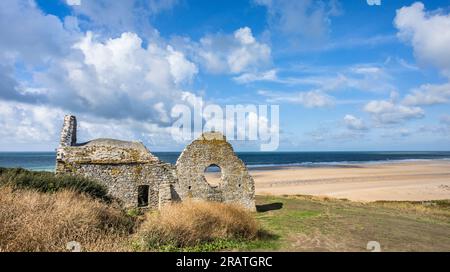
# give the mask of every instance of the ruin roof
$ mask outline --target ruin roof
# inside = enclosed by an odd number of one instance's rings
[[[105,146],[112,147],[127,148],[145,151],[149,151],[148,150],[141,142],[133,141],[126,141],[114,139],[106,138],[99,138],[97,139],[91,140],[87,142],[83,143],[76,144],[75,146],[81,147],[82,146]]]
[[[78,144],[74,146],[64,147],[66,155],[66,159],[72,162],[83,163],[108,164],[144,163],[159,161],[157,157],[150,153],[150,151],[141,142],[133,141],[125,141],[113,139],[102,138],[96,139],[83,143]]]

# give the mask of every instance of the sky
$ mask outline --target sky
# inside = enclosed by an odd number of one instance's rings
[[[186,143],[172,138],[173,106],[179,104],[193,105],[201,101],[206,104],[229,105],[279,105],[279,151],[331,151],[450,150],[450,1],[392,1],[382,0],[380,5],[369,5],[366,0],[254,0],[242,1],[174,0],[131,0],[117,1],[95,0],[2,0],[0,7],[0,151],[52,151],[57,147],[64,114],[77,115],[79,127],[78,137],[80,142],[99,137],[141,141],[152,151],[181,151]],[[258,151],[257,141],[231,141],[237,151]]]

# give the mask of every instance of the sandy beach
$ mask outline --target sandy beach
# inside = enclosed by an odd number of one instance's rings
[[[437,161],[404,162],[372,164],[349,165],[322,167],[282,167],[266,169],[250,170],[251,174],[255,180],[256,194],[261,195],[303,195],[326,196],[337,198],[343,198],[356,201],[366,201],[389,200],[416,201],[429,200],[450,199],[450,161]],[[208,174],[217,178],[219,174]]]

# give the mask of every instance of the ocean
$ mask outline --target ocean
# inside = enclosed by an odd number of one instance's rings
[[[450,160],[450,151],[442,152],[418,152],[414,151],[406,152],[400,152],[237,152],[237,154],[249,168],[254,168],[284,166],[298,166],[311,167],[334,166],[339,166],[351,164],[392,162],[430,160]],[[56,156],[55,152],[0,152],[0,167],[21,167],[27,169],[38,171],[54,171]],[[171,163],[175,163],[181,152],[152,152],[162,160]]]

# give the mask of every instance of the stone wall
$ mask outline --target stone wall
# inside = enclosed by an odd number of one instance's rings
[[[186,147],[176,162],[176,168],[178,181],[175,185],[175,190],[182,201],[187,198],[202,199],[239,204],[251,210],[255,210],[254,195],[254,182],[252,178],[249,174],[245,165],[235,154],[232,147],[221,133],[209,132],[211,133],[205,133]],[[220,167],[221,171],[221,178],[220,183],[216,186],[210,185],[206,180],[204,174],[206,169],[212,165],[216,165]]]
[[[132,207],[137,206],[138,192],[139,185],[149,185],[148,199],[149,207],[154,208],[159,208],[159,189],[161,183],[173,184],[176,180],[174,166],[161,161],[150,153],[142,143],[134,142],[129,142],[107,139],[98,139],[86,143],[73,146],[59,148],[57,154],[57,173],[73,174],[97,180],[108,188],[108,193],[112,196],[122,201],[123,205],[127,207]]]
[[[148,207],[157,209],[166,204],[191,198],[239,204],[251,210],[255,210],[254,195],[254,183],[243,162],[237,157],[232,148],[221,133],[206,133],[186,147],[178,159],[176,165],[163,162],[149,152],[147,148],[140,142],[132,142],[109,139],[97,139],[84,143],[76,144],[76,118],[72,116],[66,116],[61,134],[61,141],[57,152],[56,173],[78,175],[96,180],[106,186],[109,194],[122,202],[125,207],[138,207],[140,202],[139,189],[143,189],[148,195]],[[208,184],[204,176],[205,169],[211,165],[218,165],[222,171],[221,183],[217,186],[212,186]]]

